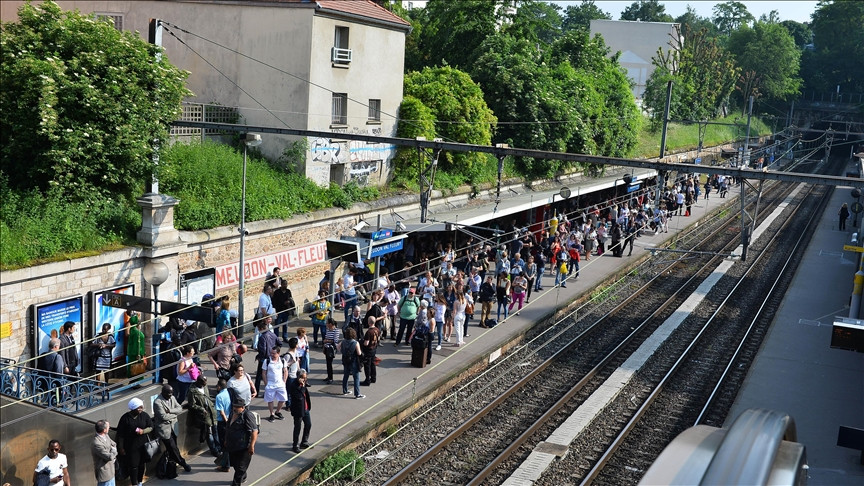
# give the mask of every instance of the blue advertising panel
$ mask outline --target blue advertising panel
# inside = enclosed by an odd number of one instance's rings
[[[92,315],[92,331],[91,339],[101,333],[103,324],[107,323],[111,324],[115,339],[116,345],[112,353],[112,362],[125,362],[125,325],[124,318],[125,310],[118,308],[108,306],[103,304],[103,292],[111,292],[134,296],[135,290],[135,284],[125,284],[125,285],[93,292],[91,300],[93,304]]]
[[[33,313],[34,325],[34,345],[37,356],[46,353],[49,349],[49,339],[59,337],[63,324],[68,321],[76,323],[74,335],[75,342],[79,344],[76,349],[79,359],[79,365],[75,370],[81,372],[82,356],[80,343],[82,342],[82,315],[83,299],[81,295],[44,304],[34,305]]]

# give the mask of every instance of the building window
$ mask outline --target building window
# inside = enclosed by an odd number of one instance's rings
[[[333,63],[340,64],[349,64],[352,59],[352,52],[349,46],[349,27],[336,26],[335,29],[334,45],[331,52],[331,59]]]
[[[96,13],[95,17],[100,20],[105,19],[110,20],[113,24],[115,29],[119,31],[123,31],[123,14],[115,13]]]
[[[375,122],[380,122],[381,118],[380,116],[381,112],[381,99],[370,99],[368,103],[368,121]]]
[[[346,93],[332,93],[332,109],[331,124],[338,125],[347,125],[347,104],[348,98]]]

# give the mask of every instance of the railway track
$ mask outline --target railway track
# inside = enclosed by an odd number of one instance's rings
[[[502,358],[481,375],[452,390],[442,401],[419,411],[392,436],[359,448],[367,454],[367,473],[354,483],[365,484],[425,484],[431,481],[455,484],[502,484],[539,443],[592,397],[643,344],[666,322],[709,277],[722,258],[738,244],[734,211],[721,211],[676,242],[676,248],[700,252],[696,258],[663,264],[646,264],[597,293],[599,298],[577,309],[576,315],[527,336],[525,344]],[[615,439],[623,429],[633,430],[624,416],[601,410],[590,428],[608,440],[580,438],[565,450],[547,445],[558,458],[552,470],[555,484],[595,480],[604,468],[595,465],[615,464],[614,456],[597,445],[624,441],[628,434]],[[641,465],[631,466],[625,460],[615,468],[632,473],[624,482],[634,482],[668,441],[657,441],[660,450],[644,453],[639,447],[627,454],[638,456]],[[652,392],[643,385],[622,389],[618,407],[635,412]],[[767,188],[761,200],[751,198],[749,207],[778,205],[789,194],[789,186],[777,185]],[[718,421],[724,406],[721,401],[708,414]],[[620,484],[621,479],[601,477],[598,481]],[[757,214],[757,223],[766,216],[766,211]],[[718,396],[725,396],[728,392],[720,386]]]

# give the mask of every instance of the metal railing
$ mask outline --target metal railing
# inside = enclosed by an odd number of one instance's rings
[[[72,377],[66,375],[29,368],[18,364],[13,360],[6,358],[0,358],[0,394],[21,400],[25,400],[37,405],[51,407],[63,412],[72,413],[103,404],[110,400],[110,394],[106,383],[84,378]]]

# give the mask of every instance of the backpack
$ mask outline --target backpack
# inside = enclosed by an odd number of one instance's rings
[[[342,362],[344,366],[351,366],[357,358],[355,345],[356,341],[354,340],[344,340],[341,344],[343,350],[342,355]],[[350,352],[344,352],[347,343],[351,343],[350,348]]]
[[[178,476],[176,463],[168,458],[169,453],[166,450],[162,455],[157,464],[156,473],[157,478],[162,479],[173,479]]]

